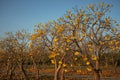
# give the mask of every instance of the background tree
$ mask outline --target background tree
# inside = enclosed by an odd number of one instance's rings
[[[1,48],[2,46],[2,50],[4,50],[3,56],[4,58],[3,63],[5,64],[4,68],[6,69],[6,73],[7,79],[13,79],[13,75],[14,77],[16,73],[17,76],[19,74],[15,71],[19,69],[23,72],[23,74],[27,80],[28,80],[28,77],[24,67],[25,66],[25,62],[27,57],[26,58],[28,51],[28,45],[27,41],[28,43],[28,38],[29,34],[25,33],[27,32],[23,30],[21,31],[19,31],[14,34],[10,32],[6,33],[7,37],[1,41],[2,45]]]
[[[33,33],[30,38],[31,41],[29,45],[30,49],[30,54],[29,54],[31,61],[33,65],[33,67],[35,71],[36,73],[37,71],[37,80],[39,80],[39,74],[40,72],[39,73],[40,69],[44,69],[42,68],[44,67],[48,64],[49,60],[48,56],[49,54],[48,55],[49,51],[45,45],[45,41],[44,41],[39,37],[42,36],[42,38],[45,33],[41,30],[40,29],[40,24],[39,24],[34,27],[36,27],[34,31],[34,35]]]

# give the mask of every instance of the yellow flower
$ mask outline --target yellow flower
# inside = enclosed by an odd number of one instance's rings
[[[32,52],[28,55],[32,56],[33,55]]]
[[[99,12],[97,14],[98,16],[98,20],[101,16],[101,13]]]
[[[72,40],[68,39],[65,41],[69,42]]]
[[[79,52],[77,51],[73,54],[78,55],[79,55]]]
[[[91,51],[93,51],[93,49],[91,48],[88,49]]]
[[[112,48],[112,50],[115,50],[115,48]]]
[[[108,27],[110,24],[110,23],[108,19],[105,19],[105,22]]]
[[[74,60],[77,60],[77,58],[74,58]]]
[[[55,61],[53,60],[50,61],[52,62],[50,63],[55,64]]]
[[[76,26],[79,22],[79,18],[76,18],[75,20]]]
[[[85,58],[82,59],[85,61],[87,61],[88,60],[86,56]]]
[[[74,36],[72,36],[71,39],[76,39],[76,37]]]
[[[41,36],[45,34],[46,33],[42,30],[39,30],[38,32],[38,36]]]
[[[60,32],[61,32],[65,29],[63,27],[59,27],[57,31]]]
[[[69,18],[69,16],[65,16],[65,18]]]
[[[110,40],[109,45],[113,45],[113,41],[111,41]]]
[[[97,57],[93,57],[92,60],[97,60]]]
[[[54,42],[57,42],[58,40],[58,38],[56,38],[55,37]]]
[[[80,17],[84,16],[82,15],[84,14],[80,14]]]
[[[79,62],[78,66],[82,65],[80,64]]]
[[[108,38],[106,35],[105,40],[109,40],[109,36]]]
[[[88,21],[88,19],[84,19],[84,22],[87,23]]]
[[[79,73],[82,71],[80,70],[75,71],[78,73]]]
[[[31,49],[33,46],[33,42],[31,41],[29,45]]]
[[[63,64],[63,67],[66,67],[66,64]]]
[[[59,61],[59,64],[62,64],[62,61]]]
[[[58,55],[56,52],[52,52],[49,56],[49,58],[53,58]]]
[[[92,60],[97,60],[97,57],[94,55],[92,55]]]
[[[88,61],[87,60],[86,65],[89,65],[91,63]]]
[[[112,31],[114,32],[118,29],[115,28],[113,28]]]
[[[118,45],[119,45],[120,42],[118,41],[116,41],[115,44]]]
[[[65,69],[64,72],[67,72],[69,70]]]
[[[30,39],[30,40],[34,40],[39,36],[37,34],[32,34],[32,35]]]
[[[69,50],[69,48],[66,48],[66,50]]]
[[[88,44],[88,47],[92,47],[92,44]]]
[[[82,33],[82,36],[85,37],[87,35],[84,33]]]
[[[101,46],[102,45],[106,44],[104,42],[100,42]]]
[[[87,68],[88,71],[92,71],[92,69],[91,68]]]
[[[79,41],[83,40],[81,39],[83,38],[78,38]]]
[[[104,7],[104,3],[102,2],[101,6]]]
[[[73,64],[70,64],[71,67],[73,67]]]

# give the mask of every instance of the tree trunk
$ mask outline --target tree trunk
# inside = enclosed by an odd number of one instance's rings
[[[54,80],[58,80],[58,71],[55,71],[54,78]]]
[[[59,80],[59,74],[61,67],[61,66],[60,64],[57,68],[56,70],[55,68],[54,80]]]
[[[37,69],[37,80],[39,80],[39,69]]]
[[[55,62],[55,71],[54,80],[59,80],[59,73],[62,67],[62,64],[58,64],[57,66],[57,63],[56,58],[54,58]],[[61,59],[62,62],[65,55],[66,54],[64,54]]]
[[[7,63],[6,67],[7,65],[6,74],[7,78],[9,78],[9,73],[11,69],[11,67],[10,63]]]
[[[9,80],[13,80],[13,73],[11,69],[10,71]]]
[[[39,80],[39,68],[38,70],[39,63],[37,67],[37,63],[36,63],[34,58],[32,56],[31,58],[33,63],[33,67],[35,70],[36,74],[35,78],[36,76],[36,80]]]
[[[64,77],[64,69],[62,67],[61,71],[60,80],[65,80]]]
[[[94,80],[100,80],[100,71],[95,70],[97,71],[95,71]]]
[[[54,80],[58,80],[58,68],[57,63],[55,58],[54,57],[55,62],[55,66],[54,64],[55,68],[54,79]]]
[[[23,66],[23,62],[21,65],[21,69],[24,75],[26,80],[30,80],[29,79],[25,70]]]
[[[117,66],[118,62],[115,62],[114,67],[114,73],[118,72],[117,71]]]
[[[94,74],[94,80],[100,80],[100,71],[99,66],[99,62],[100,61],[96,60],[96,69],[94,71],[95,76]]]
[[[10,75],[9,76],[9,80],[13,80],[13,77],[15,73],[14,72],[17,66],[18,65],[13,64],[15,65],[12,64],[10,70],[9,69]]]
[[[107,56],[105,56],[105,67],[108,69],[109,68]]]

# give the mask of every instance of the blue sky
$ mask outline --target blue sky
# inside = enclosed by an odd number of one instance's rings
[[[18,30],[25,29],[28,31],[32,32],[34,25],[40,22],[44,23],[49,21],[51,20],[55,20],[59,17],[63,16],[65,14],[66,10],[72,10],[72,8],[77,6],[78,8],[82,6],[85,7],[88,5],[86,4],[91,4],[93,3],[98,4],[99,2],[103,2],[108,3],[113,5],[113,7],[111,9],[112,12],[109,14],[108,15],[112,16],[111,17],[115,19],[120,23],[120,4],[119,6],[120,0],[0,0],[0,37],[2,37],[4,36],[4,32],[14,32]]]

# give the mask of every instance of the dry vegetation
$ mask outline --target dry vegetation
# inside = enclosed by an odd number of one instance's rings
[[[43,24],[38,23],[40,24],[35,25],[34,33],[31,34],[24,30],[18,31],[15,33],[7,32],[5,38],[0,40],[0,79],[7,80],[94,80],[107,79],[111,79],[116,80],[120,78],[120,25],[114,20],[105,14],[110,11],[111,5],[109,4],[100,3],[99,5],[91,4],[93,5],[88,5],[88,6],[85,10],[81,9],[78,9],[74,8],[73,11],[67,11],[67,12],[63,17],[59,17],[57,21],[53,21]]]

